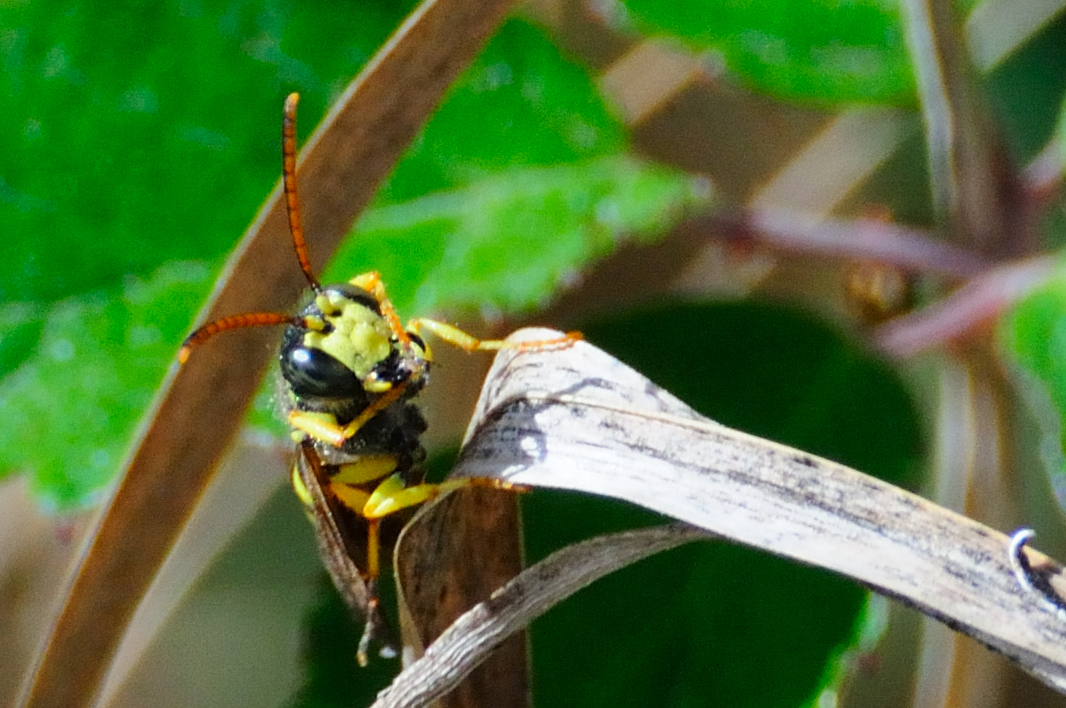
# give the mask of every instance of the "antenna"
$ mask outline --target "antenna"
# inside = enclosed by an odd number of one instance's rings
[[[289,224],[294,246],[300,266],[311,287],[318,294],[322,289],[311,267],[302,225],[296,179],[296,117],[299,98],[299,93],[293,92],[287,96],[284,105],[282,136],[283,158],[283,180]]]
[[[289,222],[293,243],[300,266],[312,289],[319,294],[322,290],[321,285],[312,271],[301,221],[295,174],[296,162],[296,114],[300,95],[294,92],[287,97],[284,104],[282,138],[283,168],[283,183]],[[178,355],[179,363],[185,363],[191,354],[191,350],[216,334],[230,330],[256,326],[270,326],[282,324],[306,325],[305,319],[284,313],[268,312],[256,312],[224,317],[201,326],[189,335],[184,341]]]

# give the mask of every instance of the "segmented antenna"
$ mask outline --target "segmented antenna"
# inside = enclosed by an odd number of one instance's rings
[[[178,356],[180,363],[185,363],[189,356],[192,349],[217,333],[229,330],[257,326],[272,326],[282,324],[292,324],[300,326],[304,323],[303,318],[281,313],[259,312],[261,313],[248,313],[220,318],[197,329],[184,340]]]
[[[300,266],[311,287],[317,294],[323,290],[312,269],[308,253],[301,219],[296,177],[296,117],[299,98],[299,94],[295,92],[287,96],[284,105],[282,136],[283,152],[283,180],[289,224],[294,246]]]
[[[286,99],[284,104],[282,138],[283,166],[283,181],[289,224],[295,250],[301,268],[312,289],[318,294],[322,291],[321,285],[313,273],[308,255],[301,221],[295,174],[296,160],[296,115],[299,98],[299,93],[292,93]],[[223,331],[256,326],[270,326],[282,324],[292,324],[298,326],[307,326],[305,319],[284,313],[258,312],[224,317],[201,326],[186,338],[179,352],[179,362],[184,363],[189,357],[192,349],[213,336]]]

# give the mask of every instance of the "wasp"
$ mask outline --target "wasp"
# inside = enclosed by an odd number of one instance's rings
[[[287,421],[298,450],[291,475],[292,484],[316,530],[320,553],[338,591],[355,614],[366,619],[356,658],[365,667],[371,641],[381,641],[383,657],[396,653],[380,611],[377,587],[381,569],[381,520],[428,501],[446,491],[470,485],[512,488],[498,480],[466,479],[425,484],[421,465],[426,455],[419,438],[428,425],[413,401],[427,383],[433,359],[424,332],[467,351],[568,346],[581,337],[576,332],[557,339],[511,345],[501,340],[480,340],[451,325],[422,317],[402,325],[377,272],[361,273],[346,283],[322,286],[311,269],[302,225],[296,179],[296,116],[299,97],[295,92],[285,99],[282,129],[283,184],[291,235],[297,259],[311,289],[311,300],[296,313],[258,312],[228,316],[199,327],[184,340],[178,361],[185,362],[194,348],[221,332],[253,326],[286,326],[278,354],[277,401],[280,414]]]

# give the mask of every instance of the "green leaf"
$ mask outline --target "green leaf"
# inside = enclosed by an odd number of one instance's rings
[[[648,35],[674,35],[694,49],[714,51],[720,55],[728,69],[753,88],[786,99],[834,104],[845,102],[913,104],[914,88],[897,2],[890,0],[670,0],[621,0],[634,24]]]
[[[87,504],[116,470],[128,438],[200,303],[199,298],[162,295],[154,307],[172,318],[157,346],[132,354],[121,347],[152,328],[155,313],[133,307],[120,284],[123,273],[149,273],[170,258],[217,257],[236,239],[278,176],[279,83],[306,93],[301,123],[306,131],[330,92],[339,91],[401,16],[403,7],[373,2],[361,4],[351,33],[314,21],[321,9],[257,9],[240,5],[135,9],[153,43],[94,9],[79,9],[50,26],[28,6],[0,10],[0,17],[25,26],[20,69],[0,79],[38,111],[8,131],[19,136],[5,160],[5,182],[0,182],[0,217],[6,218],[22,266],[0,271],[0,295],[17,302],[0,308],[0,409],[15,421],[0,437],[0,474],[32,470],[37,490],[50,506]],[[532,308],[594,258],[605,255],[624,237],[650,238],[670,227],[685,209],[704,200],[700,181],[626,157],[626,131],[607,108],[587,70],[564,58],[538,28],[517,19],[508,23],[456,86],[396,171],[331,271],[346,279],[362,270],[383,270],[398,304],[413,316],[444,307],[496,310]],[[255,423],[270,428],[270,394],[261,396]],[[106,160],[100,160],[100,135],[107,135]],[[175,66],[175,45],[189,53]],[[166,268],[148,282],[170,277]],[[68,105],[86,106],[72,117]]]
[[[0,305],[0,376],[4,376],[15,368],[31,355],[40,335],[43,324],[45,308],[29,303],[16,302]]]
[[[1019,382],[1044,430],[1043,458],[1059,505],[1066,509],[1066,457],[1063,453],[1066,436],[1063,420],[1066,413],[1066,266],[1057,275],[1016,305],[1001,321],[998,332],[1000,342],[1009,361],[1015,364]]]
[[[453,189],[491,178],[509,168],[570,162],[624,151],[628,142],[623,125],[605,104],[586,68],[566,59],[540,29],[519,19],[506,22],[477,59],[449,91],[444,102],[399,165],[379,196],[379,203],[399,203],[436,191]]]
[[[94,494],[110,481],[123,457],[125,443],[149,401],[188,326],[187,310],[199,303],[211,285],[211,269],[201,262],[177,262],[164,266],[146,280],[130,278],[117,296],[103,291],[60,301],[47,309],[36,350],[0,382],[0,471],[24,470],[32,472],[34,488],[47,506],[57,509],[90,502]]]
[[[6,28],[0,47],[0,86],[11,105],[0,116],[6,146],[0,157],[0,217],[5,225],[6,264],[0,273],[0,363],[0,476],[21,470],[34,474],[34,487],[49,507],[86,505],[116,473],[128,439],[210,286],[207,269],[180,263],[187,259],[218,259],[231,248],[279,176],[280,99],[289,89],[303,92],[301,124],[305,132],[414,3],[370,0],[338,6],[327,2],[251,4],[232,0],[163,4],[122,1],[105,5],[67,0],[0,5],[0,24]],[[142,296],[130,274],[146,279]]]
[[[127,273],[146,275],[167,260],[214,258],[228,251],[279,176],[278,138],[281,100],[286,91],[298,89],[304,94],[301,119],[306,133],[329,102],[403,17],[411,2],[366,1],[338,5],[320,0],[299,4],[229,0],[183,3],[142,3],[125,0],[104,4],[64,0],[0,5],[0,25],[7,29],[0,47],[0,90],[9,100],[0,122],[6,145],[0,160],[0,217],[5,225],[5,253],[18,255],[0,270],[0,301],[46,302],[116,284]]]
[[[540,30],[520,20],[508,21],[449,94],[447,100],[403,159],[373,208],[360,220],[354,235],[337,254],[324,279],[345,279],[367,270],[382,271],[396,305],[404,312],[422,314],[444,308],[483,311],[527,310],[543,303],[556,287],[594,259],[610,253],[624,235],[649,238],[665,233],[687,210],[706,201],[705,185],[678,172],[627,157],[625,129],[608,109],[587,71],[567,60]]]
[[[1066,162],[1066,103],[1064,97],[1066,81],[1066,17],[1061,12],[1036,31],[984,77],[983,88],[988,104],[996,106],[995,113],[1000,133],[1005,137],[1017,164],[1025,164],[1035,157],[1048,143],[1050,137],[1057,140],[1059,166]]]
[[[706,201],[706,188],[700,180],[623,155],[614,155],[549,167],[511,168],[464,187],[370,210],[361,221],[355,237],[338,254],[326,275],[344,277],[373,268],[384,273],[398,308],[405,312],[428,313],[442,308],[490,311],[526,311],[544,303],[554,289],[588,263],[611,252],[627,236],[645,240],[665,232],[692,208]]]

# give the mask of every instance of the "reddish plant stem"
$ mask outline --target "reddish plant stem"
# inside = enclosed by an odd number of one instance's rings
[[[990,267],[991,263],[973,252],[934,238],[924,231],[873,219],[848,220],[812,218],[784,211],[760,210],[702,217],[708,228],[785,251],[875,262],[896,266],[906,270],[964,279],[977,275]]]
[[[1051,276],[1055,267],[1055,257],[1041,256],[1010,263],[976,277],[943,299],[928,307],[892,320],[874,330],[871,338],[877,348],[893,358],[907,358],[948,342],[962,339],[981,327],[990,323],[1011,305],[1027,295]]]
[[[1024,188],[1023,194],[1030,209],[1040,211],[1048,207],[1061,196],[1064,175],[1063,171],[1066,166],[1066,148],[1058,138],[1052,138],[1046,146],[1038,153],[1024,170],[1022,175]]]

